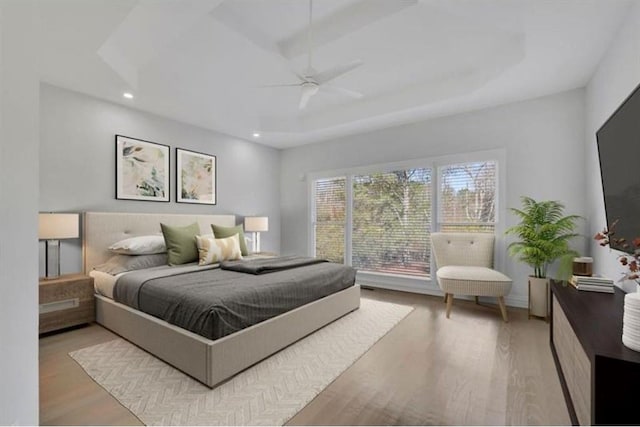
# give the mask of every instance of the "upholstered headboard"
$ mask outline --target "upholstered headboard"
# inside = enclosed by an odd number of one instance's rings
[[[211,223],[223,226],[234,226],[236,221],[235,215],[207,215],[173,214],[125,213],[101,212],[84,212],[83,217],[83,269],[86,275],[92,270],[94,266],[104,263],[113,255],[107,248],[115,242],[134,236],[149,235],[161,233],[160,223],[175,225],[187,225],[198,222],[202,234],[208,234],[212,232]]]

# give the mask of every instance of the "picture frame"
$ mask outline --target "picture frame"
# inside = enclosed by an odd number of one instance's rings
[[[115,138],[116,156],[116,199],[161,202],[170,202],[170,146],[116,134]]]
[[[179,148],[176,148],[176,202],[181,203],[187,203],[213,205],[217,204],[217,156]]]

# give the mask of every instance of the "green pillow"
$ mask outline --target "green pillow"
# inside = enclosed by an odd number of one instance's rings
[[[196,241],[196,235],[200,234],[200,229],[197,223],[186,226],[171,226],[164,224],[160,224],[167,249],[169,265],[178,265],[198,261],[199,257]]]
[[[236,234],[240,235],[239,236],[239,240],[241,252],[242,256],[246,256],[249,254],[247,248],[242,225],[238,225],[234,227],[225,227],[212,224],[212,230],[215,237],[217,239],[230,237]]]

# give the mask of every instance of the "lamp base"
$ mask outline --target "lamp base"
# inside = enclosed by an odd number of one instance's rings
[[[258,232],[254,232],[254,238],[252,244],[253,242],[252,252],[255,253],[260,253],[260,233]]]
[[[44,279],[54,279],[60,276],[60,240],[45,240],[45,275]]]

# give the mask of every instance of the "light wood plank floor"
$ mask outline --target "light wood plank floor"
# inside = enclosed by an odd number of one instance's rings
[[[479,306],[470,301],[455,300],[450,320],[445,318],[445,305],[441,298],[382,290],[362,291],[362,297],[412,305],[417,308],[288,422],[289,425],[514,425],[569,425],[570,421],[550,351],[548,324],[538,320],[528,320],[525,310],[509,308],[510,323],[503,323],[497,307]],[[95,324],[90,326],[44,337],[40,341],[40,422],[44,425],[138,425],[140,421],[98,385],[68,356],[68,352],[116,338],[114,334]]]

